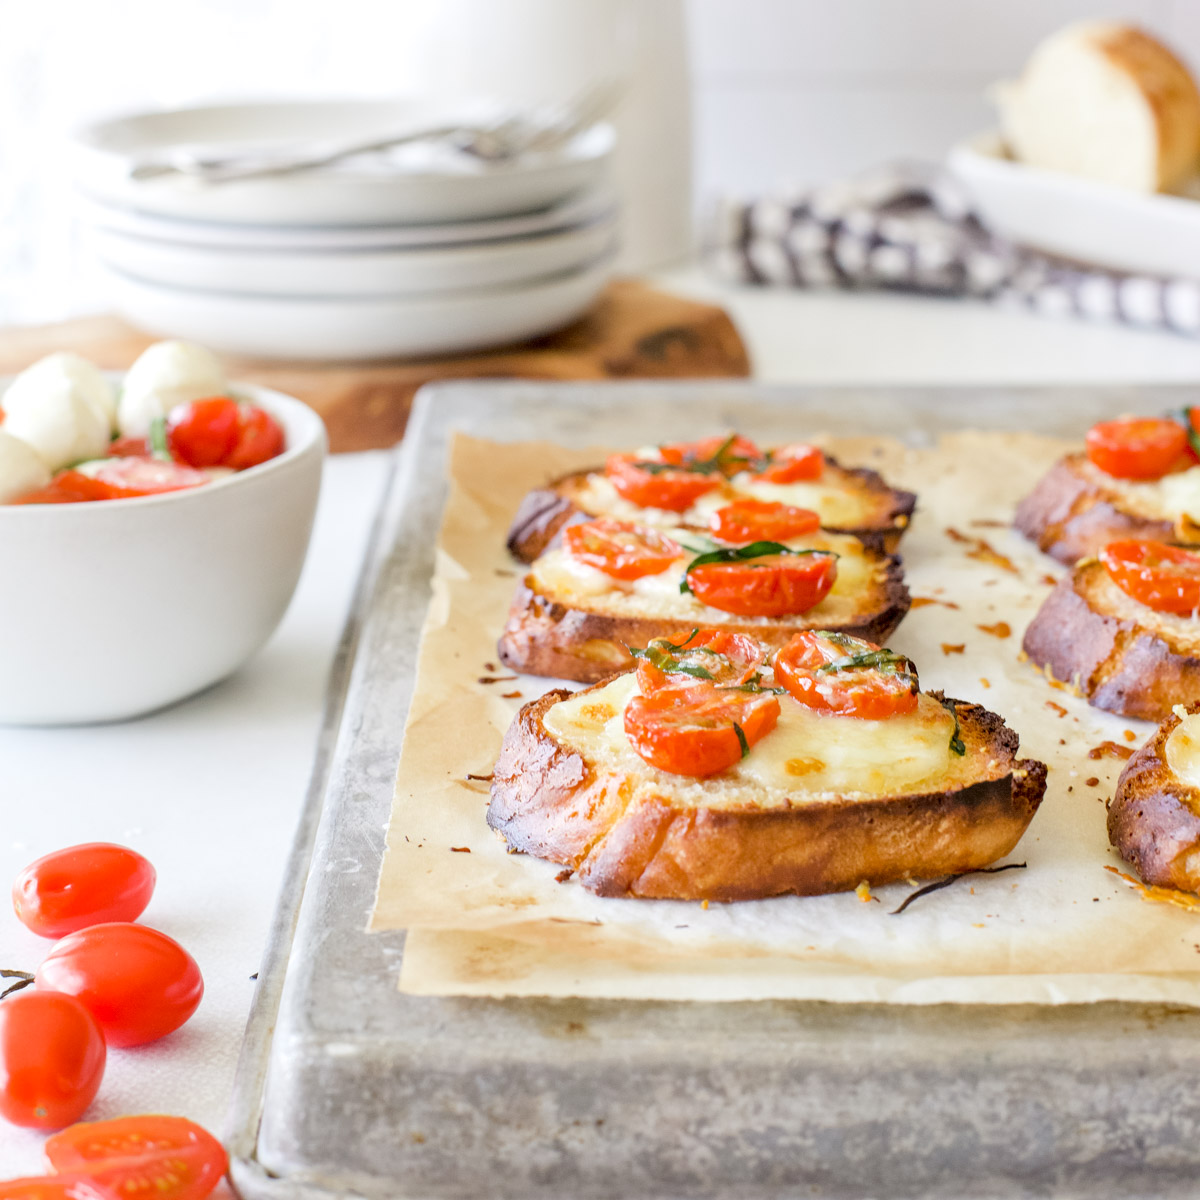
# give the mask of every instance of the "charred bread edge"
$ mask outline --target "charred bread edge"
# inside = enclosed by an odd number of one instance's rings
[[[1129,538],[1138,538],[1172,542],[1179,540],[1174,522],[1140,517],[1119,508],[1119,497],[1109,493],[1074,470],[1074,464],[1083,456],[1076,454],[1061,458],[1039,481],[1035,487],[1017,506],[1014,527],[1043,551],[1069,566],[1081,558],[1096,554],[1108,542]]]
[[[1188,701],[1200,692],[1200,659],[1174,650],[1164,638],[1135,622],[1098,612],[1077,589],[1089,570],[1104,570],[1097,562],[1078,564],[1049,594],[1025,631],[1023,648],[1030,660],[1050,673],[1052,677],[1073,686],[1096,707],[1125,716],[1156,721],[1166,718],[1175,704]]]
[[[510,849],[571,866],[582,884],[601,895],[729,901],[788,893],[817,894],[920,876],[951,874],[981,867],[1009,853],[1023,834],[1045,794],[1046,766],[1037,760],[1013,760],[1007,774],[943,792],[806,805],[780,811],[675,808],[662,796],[639,801],[634,809],[621,776],[592,770],[581,755],[558,744],[545,729],[542,718],[550,706],[573,694],[560,688],[524,706],[506,734],[495,768],[487,823],[503,835]],[[953,700],[964,728],[995,749],[995,759],[1014,758],[1019,740],[999,716],[977,705]]]
[[[1165,743],[1180,721],[1173,713],[1125,765],[1108,806],[1108,833],[1110,842],[1146,883],[1196,892],[1200,890],[1200,794],[1174,776],[1165,758]],[[1187,705],[1188,714],[1200,711],[1200,702]]]
[[[541,488],[533,489],[524,497],[511,525],[506,541],[510,553],[521,562],[531,563],[545,550],[555,535],[571,515],[580,511],[559,489],[590,474],[603,471],[601,466],[563,475]],[[828,532],[857,536],[868,547],[883,553],[894,553],[915,507],[917,498],[915,493],[890,487],[878,472],[866,467],[842,467],[833,457],[827,457],[826,462],[861,481],[868,491],[891,495],[890,526],[857,528],[826,527]]]
[[[644,647],[652,638],[672,636],[688,623],[686,618],[643,618],[614,615],[567,606],[535,592],[525,580],[519,585],[497,647],[500,658],[508,668],[524,673],[591,683],[628,666],[632,660],[625,646]],[[910,609],[911,601],[899,558],[888,556],[882,584],[882,605],[849,623],[820,626],[882,644]],[[731,613],[728,618],[707,623],[713,627],[746,634],[780,648],[800,629],[813,627],[800,620],[791,625],[783,617],[773,626],[742,623]]]

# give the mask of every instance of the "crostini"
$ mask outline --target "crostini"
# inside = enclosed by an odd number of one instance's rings
[[[1082,558],[1048,596],[1026,630],[1022,646],[1029,659],[1058,680],[1068,683],[1098,708],[1141,719],[1163,720],[1175,705],[1200,698],[1200,552],[1153,541],[1125,540],[1107,544],[1096,558]]]
[[[588,520],[576,513],[530,567],[518,589],[497,648],[504,665],[520,672],[592,683],[632,664],[632,653],[684,627],[703,626],[752,635],[778,649],[799,629],[825,628],[881,642],[906,614],[911,603],[899,560],[864,545],[858,538],[820,530],[817,513],[776,502],[741,499],[714,511],[707,532],[677,527],[656,527],[605,517]]]
[[[886,553],[894,552],[914,510],[916,495],[890,487],[871,469],[844,467],[813,445],[796,443],[765,450],[737,434],[648,448],[635,454],[611,455],[604,466],[568,474],[527,494],[508,533],[508,548],[519,561],[533,562],[571,515],[608,516],[656,526],[707,526],[713,512],[737,499],[777,502],[818,512],[821,526],[830,532],[852,534]]]
[[[1107,543],[1129,537],[1180,543],[1200,542],[1200,467],[1196,467],[1200,438],[1192,424],[1200,424],[1200,409],[1188,409],[1174,418],[1130,418],[1099,423],[1087,434],[1086,452],[1069,454],[1055,464],[1017,508],[1014,527],[1051,556],[1067,564],[1098,553]]]
[[[603,896],[733,901],[790,893],[809,895],[977,869],[1012,851],[1037,809],[1045,790],[1045,764],[1017,758],[1018,737],[1001,718],[975,705],[920,691],[915,668],[906,658],[864,640],[822,631],[800,632],[781,651],[741,634],[696,629],[649,645],[634,669],[578,693],[555,690],[522,708],[504,739],[491,786],[488,822],[513,849],[568,866],[582,885]]]
[[[1200,892],[1200,703],[1177,707],[1160,726],[1152,738],[1133,755],[1119,777],[1114,795],[1108,806],[1108,832],[1111,843],[1147,884]]]

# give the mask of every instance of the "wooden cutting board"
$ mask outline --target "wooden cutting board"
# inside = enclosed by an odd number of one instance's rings
[[[614,280],[587,316],[560,332],[519,345],[470,355],[369,363],[294,363],[224,357],[230,376],[267,386],[301,398],[323,416],[333,451],[341,452],[392,446],[403,434],[413,395],[422,384],[438,380],[488,377],[554,380],[745,377],[751,369],[746,349],[732,321],[722,309],[653,289],[635,280]],[[124,370],[154,338],[108,315],[48,325],[0,330],[0,374],[13,374],[54,350],[72,349],[107,369]]]

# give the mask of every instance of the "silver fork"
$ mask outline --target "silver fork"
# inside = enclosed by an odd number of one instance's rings
[[[490,162],[506,161],[526,153],[545,153],[558,148],[611,111],[620,97],[620,86],[612,79],[591,84],[566,103],[539,106],[526,116],[514,115],[498,121],[476,125],[446,124],[299,150],[259,151],[207,156],[179,147],[136,160],[129,166],[128,178],[139,181],[175,174],[214,184],[318,169],[359,154],[375,152],[417,142],[442,141],[462,153]]]

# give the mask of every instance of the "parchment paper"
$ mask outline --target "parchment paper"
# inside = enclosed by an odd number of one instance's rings
[[[866,898],[853,894],[726,904],[601,899],[572,881],[556,882],[560,866],[509,853],[486,825],[487,783],[465,777],[490,774],[502,735],[520,705],[556,683],[499,670],[494,647],[519,575],[502,544],[512,514],[527,488],[563,471],[600,461],[603,451],[579,452],[541,444],[495,444],[460,436],[453,448],[448,502],[372,929],[408,928],[401,988],[436,994],[523,994],[723,999],[790,997],[847,1001],[1052,1003],[1130,998],[1200,1004],[1200,925],[1194,912],[1146,901],[1106,866],[1125,867],[1107,845],[1104,807],[1123,762],[1087,753],[1105,741],[1137,747],[1153,726],[1103,714],[1048,681],[1019,656],[1021,634],[1060,570],[1007,527],[1017,502],[1067,444],[1026,434],[950,434],[934,449],[916,450],[881,439],[840,439],[827,444],[844,462],[876,465],[891,481],[919,492],[919,509],[901,547],[915,606],[888,643],[917,662],[923,686],[996,709],[1021,734],[1021,754],[1048,762],[1051,776],[1044,805],[1009,861],[1028,863],[1027,869],[963,879],[892,915],[914,886],[893,884]]]

